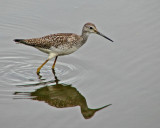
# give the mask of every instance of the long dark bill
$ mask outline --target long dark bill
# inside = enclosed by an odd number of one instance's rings
[[[96,33],[101,36],[107,39],[112,42],[114,41],[112,40],[101,33],[97,31]]]

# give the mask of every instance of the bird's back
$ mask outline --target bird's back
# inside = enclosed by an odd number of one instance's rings
[[[14,41],[16,42],[23,43],[23,44],[31,46],[36,47],[47,49],[52,48],[50,47],[54,47],[56,48],[64,46],[68,46],[68,48],[69,48],[75,45],[79,45],[77,44],[83,40],[83,38],[78,35],[71,33],[56,33],[58,34],[53,34],[45,36],[40,38],[24,39],[15,39]]]

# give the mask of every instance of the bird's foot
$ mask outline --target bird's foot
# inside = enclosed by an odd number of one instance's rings
[[[39,73],[37,69],[37,72],[36,72],[39,79],[43,78],[42,77],[40,74],[40,71]]]

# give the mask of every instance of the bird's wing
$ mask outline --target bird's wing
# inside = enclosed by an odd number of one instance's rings
[[[24,39],[19,43],[21,43],[35,47],[45,48],[48,49],[52,46],[57,48],[58,47],[67,44],[65,45],[69,45],[72,46],[74,42],[75,44],[76,42],[80,37],[78,35],[71,33],[59,33],[57,34],[53,34],[45,36],[40,38]]]

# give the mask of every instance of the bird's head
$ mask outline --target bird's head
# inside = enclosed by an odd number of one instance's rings
[[[90,33],[94,33],[99,35],[111,41],[112,42],[114,41],[112,40],[101,33],[97,30],[96,26],[92,23],[86,23],[83,28],[83,32],[90,34]]]

